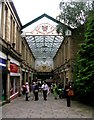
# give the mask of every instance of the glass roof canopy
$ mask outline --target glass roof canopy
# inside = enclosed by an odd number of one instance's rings
[[[22,27],[23,33],[22,32],[22,37],[26,37],[25,38],[27,41],[36,60],[37,59],[45,59],[47,60],[48,58],[53,59],[61,44],[64,38],[62,35],[63,34],[58,34],[56,31],[56,27],[60,22],[55,19],[51,17],[46,14],[44,14],[26,24]]]
[[[44,59],[49,58],[53,58],[55,55],[63,40],[63,36],[57,35],[59,36],[51,35],[39,35],[33,36],[34,35],[30,36],[26,36],[26,39],[28,43],[30,48],[31,48],[33,54],[36,59],[40,58]]]

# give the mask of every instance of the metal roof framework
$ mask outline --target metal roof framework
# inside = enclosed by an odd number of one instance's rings
[[[49,58],[53,59],[55,55],[63,41],[64,37],[60,34],[60,35],[56,33],[56,28],[48,23],[44,23],[40,24],[40,25],[36,27],[34,31],[32,31],[25,33],[24,37],[25,37],[33,54],[36,60],[37,59],[45,59]],[[64,25],[67,29],[71,30],[72,29],[68,26],[55,19],[48,15],[44,13],[45,14],[43,14],[40,16],[31,21],[26,24],[22,26],[22,30],[26,28],[32,24],[33,24],[37,21],[45,17],[50,20],[57,24],[62,24],[63,27]]]
[[[45,59],[49,58],[53,59],[53,58],[55,55],[63,40],[63,36],[57,35],[59,36],[53,35],[32,35],[28,36],[27,34],[26,38],[27,42],[28,42],[29,46],[31,49],[33,54],[36,59]]]

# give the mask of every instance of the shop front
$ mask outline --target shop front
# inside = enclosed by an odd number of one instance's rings
[[[6,98],[6,85],[7,75],[6,64],[6,60],[2,59],[2,62],[0,57],[0,70],[1,76],[1,80],[2,84],[1,82],[2,87],[1,85],[0,88],[2,88],[2,100],[5,100]]]
[[[13,99],[19,95],[20,87],[20,75],[19,68],[18,64],[14,63],[11,62],[10,65],[10,100],[12,100]]]
[[[26,81],[25,80],[25,71],[26,70],[22,69],[22,85],[24,85]]]
[[[6,86],[7,76],[7,72],[8,72],[5,67],[4,69],[3,67],[2,72],[2,101],[5,100],[6,100]]]
[[[0,51],[0,87],[1,93],[0,97],[1,95],[0,100],[4,101],[5,99],[6,101],[6,87],[7,75],[8,69],[7,71],[6,64],[6,60],[7,58],[5,54]]]

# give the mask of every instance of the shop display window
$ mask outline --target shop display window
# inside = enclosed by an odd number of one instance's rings
[[[10,82],[10,95],[12,95],[17,92],[18,80],[20,79],[16,77],[11,77]]]

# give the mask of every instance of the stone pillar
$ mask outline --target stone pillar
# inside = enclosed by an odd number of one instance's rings
[[[70,54],[71,50],[70,44],[71,38],[72,37],[68,37],[68,60],[72,58],[70,58],[71,52]]]
[[[22,94],[21,87],[22,89],[22,70],[21,65],[19,69],[20,69],[19,72],[20,70],[20,75],[19,88],[19,96],[23,95]]]
[[[66,81],[66,71],[63,72],[64,76],[64,87],[65,89]]]
[[[1,33],[2,31],[1,35],[3,36],[1,36],[4,40],[5,38],[5,4],[6,3],[2,2],[2,13],[1,17],[2,15],[1,19],[2,17],[1,24]]]
[[[34,73],[32,71],[31,73],[31,83],[33,81],[33,77]]]
[[[10,40],[11,38],[11,43],[13,43],[13,18],[11,16],[11,35]]]
[[[13,41],[16,45],[17,36],[17,32],[16,34],[17,30],[17,26],[15,22],[14,24],[14,37]],[[18,41],[17,40],[17,42],[18,42]]]
[[[65,62],[65,58],[66,60],[65,55],[65,42],[64,45],[64,64]]]
[[[6,11],[6,26],[5,30],[6,28],[5,33],[5,37],[6,41],[9,41],[10,43],[10,12],[8,8]]]
[[[1,24],[2,20],[2,2],[0,2],[0,37],[2,37],[2,28],[1,26],[2,22]]]
[[[25,71],[24,81],[26,84],[26,69]]]
[[[30,84],[30,70],[28,70],[28,81]]]
[[[7,71],[8,69],[7,75],[6,88],[6,101],[9,102],[10,102],[10,71],[9,73],[10,69],[10,59],[8,57],[10,56],[7,56]]]

